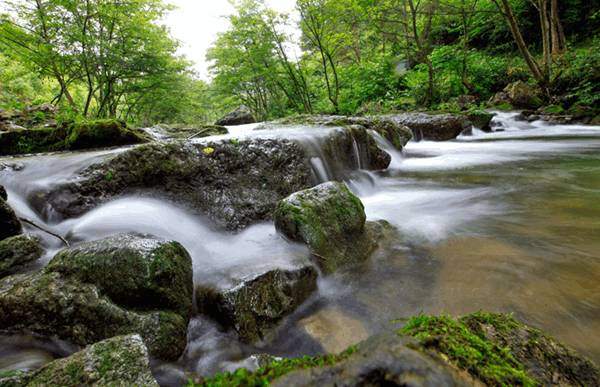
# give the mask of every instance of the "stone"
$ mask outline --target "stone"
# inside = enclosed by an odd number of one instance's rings
[[[150,310],[155,309],[172,310],[187,318],[191,314],[193,286],[192,261],[187,251],[177,242],[162,241],[147,235],[133,234],[120,234],[99,240],[85,243],[63,250],[56,255],[44,269],[48,272],[57,272],[67,277],[76,279],[82,282],[94,284],[99,290],[117,304],[133,308]]]
[[[0,278],[10,274],[12,274],[22,268],[26,265],[42,257],[43,251],[37,238],[26,235],[17,235],[0,241]]]
[[[540,92],[537,88],[522,81],[516,81],[506,86],[504,90],[509,101],[514,107],[527,109],[540,107],[543,103]]]
[[[370,225],[365,227],[366,217],[363,204],[348,188],[344,183],[336,182],[327,182],[316,187],[295,193],[279,202],[274,215],[276,229],[286,237],[293,241],[302,242],[308,245],[309,249],[324,272],[331,273],[341,267],[353,265],[366,259],[377,246],[377,240],[376,233]]]
[[[2,186],[0,184],[0,199],[6,201],[8,197],[6,189]],[[2,169],[2,165],[0,165],[0,172]]]
[[[491,122],[495,114],[486,112],[486,111],[477,110],[466,113],[467,117],[474,127],[485,132],[491,132],[492,130],[491,126]]]
[[[0,198],[0,240],[13,236],[18,235],[22,232],[22,226],[16,214],[12,208],[8,204],[5,200]]]
[[[454,139],[460,135],[464,130],[471,127],[471,123],[468,118],[462,115],[446,114],[407,113],[391,115],[388,117],[394,120],[398,124],[405,126],[411,129],[413,136],[416,140],[445,141]]]
[[[275,269],[245,279],[241,282],[229,288],[218,290],[210,287],[198,286],[196,290],[196,300],[199,311],[213,318],[226,328],[232,328],[236,331],[243,342],[252,343],[263,340],[274,327],[286,316],[291,313],[307,299],[317,289],[317,272],[314,267],[307,265],[291,270]]]
[[[65,358],[53,361],[37,370],[26,372],[16,372],[12,377],[0,378],[0,385],[5,386],[19,385],[42,386],[66,386],[73,387],[86,385],[103,386],[158,386],[150,369],[148,351],[140,336],[135,335],[120,336],[112,338],[93,344],[74,354]]]
[[[235,110],[229,113],[217,121],[215,124],[221,126],[232,126],[257,123],[251,111],[245,106],[240,106]]]

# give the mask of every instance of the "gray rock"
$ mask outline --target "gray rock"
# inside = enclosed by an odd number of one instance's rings
[[[393,333],[389,333],[372,337],[359,345],[358,351],[345,360],[331,366],[317,367],[292,372],[276,380],[273,386],[379,386],[383,385],[398,386],[471,386],[475,384],[473,379],[460,374],[438,357],[420,350],[418,343],[411,339],[399,336]]]
[[[163,241],[146,235],[130,234],[120,234],[99,240],[85,243],[59,252],[45,268],[45,272],[57,272],[85,283],[93,284],[113,301],[120,305],[142,309],[157,309],[177,311],[182,317],[189,317],[191,312],[193,285],[192,262],[188,253],[179,243]]]
[[[213,288],[202,286],[196,288],[196,301],[200,312],[213,318],[225,327],[235,329],[242,341],[250,343],[262,340],[284,317],[292,312],[308,298],[317,287],[317,270],[311,266],[304,266],[293,270],[276,269],[245,279],[240,283],[228,289],[217,290]]]
[[[315,257],[320,267],[327,273],[331,273],[340,267],[352,265],[367,258],[377,246],[377,229],[370,224],[366,226],[366,217],[363,204],[348,188],[344,183],[334,182],[328,182],[313,188],[295,193],[279,202],[274,216],[276,229],[290,240],[306,243]]]
[[[22,232],[22,226],[16,214],[12,208],[8,204],[5,200],[0,198],[0,240],[13,236],[18,235]]]
[[[66,358],[56,360],[35,371],[16,373],[11,377],[0,378],[0,385],[5,386],[19,385],[42,386],[81,386],[85,385],[104,386],[158,386],[150,370],[148,353],[147,349],[139,335],[130,335],[111,338],[94,344]]]
[[[245,106],[240,106],[240,107],[224,116],[215,123],[216,125],[225,126],[234,126],[238,125],[251,124],[256,122],[256,120],[249,109]]]
[[[20,269],[25,265],[38,259],[42,256],[43,251],[39,243],[38,239],[27,235],[19,235],[0,240],[0,278],[10,274],[12,274]]]
[[[454,139],[466,129],[471,128],[471,123],[468,118],[462,115],[444,114],[408,113],[392,115],[388,116],[399,124],[410,128],[416,140],[445,141]]]
[[[7,192],[4,187],[0,185],[0,199],[6,201],[7,199]],[[0,165],[0,170],[2,170],[2,165]]]

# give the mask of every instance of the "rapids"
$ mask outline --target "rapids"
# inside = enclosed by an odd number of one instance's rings
[[[376,133],[371,133],[381,147],[393,156],[389,170],[377,173],[362,171],[359,156],[355,172],[343,175],[349,186],[362,198],[369,219],[385,219],[400,229],[402,237],[391,248],[378,251],[363,267],[319,279],[319,291],[281,325],[272,342],[260,347],[248,347],[238,342],[232,333],[220,331],[214,323],[199,317],[192,319],[188,332],[188,349],[177,364],[154,363],[154,371],[161,384],[174,385],[186,381],[186,370],[206,374],[248,365],[248,356],[262,352],[278,355],[299,355],[338,350],[389,326],[391,321],[423,312],[459,314],[480,310],[511,312],[524,321],[539,327],[600,363],[600,148],[600,127],[519,122],[516,113],[497,113],[494,133],[478,132],[447,142],[410,142],[401,154]],[[41,218],[30,206],[29,193],[67,179],[88,165],[119,150],[54,154],[0,159],[0,184],[7,188],[10,204],[20,214],[75,242],[97,239],[117,232],[137,231],[180,241],[193,257],[195,281],[220,285],[266,267],[286,267],[309,257],[305,247],[283,241],[270,223],[256,224],[235,235],[214,229],[208,220],[190,213],[160,198],[124,197],[101,206],[77,219]],[[306,127],[254,130],[255,124],[230,128],[230,134],[195,140],[199,142],[228,138],[263,137],[286,137],[301,143],[309,156],[316,177],[320,182],[341,176],[320,149],[320,141],[329,129],[318,131]],[[74,351],[67,343],[37,340],[30,337],[7,337],[0,339],[0,369],[29,369]],[[32,228],[30,232],[40,235],[48,252],[38,266],[44,265],[61,247],[60,242]]]

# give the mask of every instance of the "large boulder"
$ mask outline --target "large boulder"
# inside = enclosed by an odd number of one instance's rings
[[[492,130],[491,126],[491,122],[495,115],[495,114],[480,110],[476,110],[465,113],[467,117],[474,127],[481,130],[485,132],[491,132]]]
[[[77,217],[89,210],[116,197],[132,194],[159,195],[170,199],[212,219],[220,226],[232,230],[240,229],[258,221],[270,219],[277,201],[293,192],[309,187],[312,183],[312,169],[302,147],[291,141],[285,140],[255,139],[236,142],[224,141],[195,144],[177,142],[147,144],[114,154],[100,162],[85,169],[68,181],[46,190],[32,193],[31,200],[41,214],[49,217],[48,210],[66,217]]]
[[[355,264],[367,258],[377,245],[377,229],[370,224],[366,224],[366,217],[363,204],[348,188],[344,183],[336,182],[328,182],[313,188],[295,193],[278,203],[274,216],[276,229],[290,240],[306,243],[320,266],[326,273],[330,273],[341,267]]]
[[[44,269],[48,272],[57,272],[85,283],[92,283],[104,294],[119,305],[140,309],[164,309],[173,310],[185,317],[191,314],[193,286],[192,262],[188,253],[178,242],[166,242],[148,236],[133,234],[120,234],[103,239],[82,244],[59,252]]]
[[[4,199],[0,198],[0,240],[13,236],[18,235],[22,232],[22,226],[17,216],[12,208],[8,204]]]
[[[416,141],[417,140],[445,141],[454,139],[465,130],[471,128],[472,125],[468,118],[462,115],[448,114],[407,113],[388,116],[399,124],[410,128]]]
[[[26,235],[19,235],[0,240],[0,278],[13,273],[17,271],[26,265],[42,257],[43,251],[37,238]]]
[[[110,238],[104,241],[115,249],[124,248],[119,252],[99,248],[100,244],[77,248],[72,253],[63,252],[42,271],[37,273],[7,277],[0,281],[0,329],[12,332],[31,332],[46,336],[56,336],[79,345],[87,345],[113,336],[136,333],[141,335],[153,356],[169,360],[176,359],[185,347],[192,288],[191,263],[189,256],[182,248],[173,242],[153,241],[148,237],[128,236],[121,238]],[[109,261],[111,257],[115,259],[112,269]],[[99,247],[93,256],[93,246]],[[141,293],[127,295],[127,291]],[[132,305],[138,299],[140,304]],[[175,292],[180,292],[177,300]]]
[[[541,93],[537,87],[528,84],[522,81],[517,81],[510,84],[505,87],[504,92],[513,106],[519,108],[531,109],[540,107],[543,103],[541,96]]]
[[[199,312],[207,315],[213,318],[226,328],[233,328],[238,334],[242,341],[250,343],[263,340],[266,336],[284,317],[292,312],[306,300],[317,287],[317,270],[309,264],[292,270],[275,269],[246,278],[239,282],[225,289],[219,289],[203,286],[196,287],[196,300]]]
[[[74,387],[87,385],[102,386],[158,386],[150,370],[148,351],[140,335],[128,335],[111,338],[94,344],[68,357],[50,362],[40,369],[28,372],[22,372],[16,371],[4,377],[0,376],[0,386],[57,386]]]
[[[245,106],[240,106],[240,107],[224,116],[215,123],[216,125],[225,126],[232,126],[248,124],[256,123],[256,120],[249,109]]]

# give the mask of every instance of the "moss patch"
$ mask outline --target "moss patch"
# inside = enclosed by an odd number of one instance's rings
[[[463,319],[456,320],[448,316],[440,316],[438,317],[421,315],[411,318],[408,322],[398,333],[416,337],[426,348],[435,350],[445,356],[453,364],[467,371],[488,385],[516,385],[533,386],[539,383],[528,375],[523,364],[519,362],[508,347],[501,346],[487,339],[485,335],[470,328]],[[520,326],[511,316],[479,313],[472,315],[496,327],[499,331],[507,332]]]
[[[209,387],[230,386],[245,386],[249,387],[258,386],[266,386],[280,377],[293,371],[334,365],[339,362],[346,359],[357,351],[357,346],[353,346],[338,355],[308,356],[297,358],[276,360],[267,365],[262,367],[252,373],[246,369],[239,369],[234,372],[226,372],[217,374],[210,378],[202,380],[197,384],[190,381],[188,387],[197,386]]]

